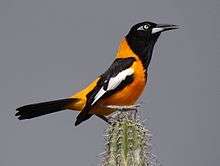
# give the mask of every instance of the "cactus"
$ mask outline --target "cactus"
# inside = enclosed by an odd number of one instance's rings
[[[112,119],[112,124],[107,127],[105,137],[106,143],[105,147],[104,160],[101,166],[150,166],[155,165],[154,161],[154,156],[151,152],[151,143],[150,145],[151,136],[150,131],[144,127],[140,120],[136,118],[136,111],[134,116],[132,112],[121,112],[116,114]]]

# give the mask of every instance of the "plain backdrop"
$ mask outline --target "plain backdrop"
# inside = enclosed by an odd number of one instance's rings
[[[209,166],[219,165],[220,147],[220,121],[220,99],[220,64],[220,0],[98,0],[0,0],[0,166],[11,166],[95,166],[100,164],[100,159],[96,156],[104,150],[104,140],[103,135],[106,124],[95,116],[75,129],[74,123],[77,113],[69,111],[62,112],[27,121],[20,121],[15,118],[15,109],[21,105],[69,96],[84,87],[98,75],[105,71],[112,62],[120,39],[126,34],[131,26],[138,22],[147,20],[159,23],[168,23],[181,25],[181,29],[175,31],[162,34],[156,45],[149,73],[149,82],[148,87],[140,100],[143,104],[143,118],[153,134],[153,150],[163,166]]]

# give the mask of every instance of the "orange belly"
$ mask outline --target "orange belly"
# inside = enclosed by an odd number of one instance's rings
[[[123,105],[131,105],[135,103],[141,95],[144,89],[145,85],[143,84],[136,84],[134,83],[128,87],[125,88],[121,91],[105,99],[101,99],[91,111],[91,113],[104,115],[108,115],[115,111],[114,109],[110,109],[102,108],[109,105],[125,106]]]
[[[91,112],[96,114],[107,115],[115,111],[116,110],[108,109],[103,109],[103,105],[104,106],[111,105],[116,105],[120,106],[127,105],[131,105],[135,103],[141,95],[144,90],[146,83],[146,78],[142,68],[141,69],[142,65],[138,64],[136,61],[133,67],[135,72],[134,78],[135,78],[131,84],[127,86],[123,89],[108,97],[100,100],[96,105],[91,111]],[[102,108],[100,108],[100,104],[101,106]]]
[[[132,67],[134,70],[134,78],[133,82],[125,87],[114,94],[105,98],[99,100],[95,105],[89,112],[93,114],[108,115],[115,111],[114,109],[109,109],[103,108],[104,106],[113,105],[123,106],[124,105],[131,105],[135,103],[141,95],[144,90],[147,80],[146,81],[147,76],[145,76],[144,69],[143,65],[142,65],[140,60],[137,59],[133,64]],[[90,91],[94,89],[98,82],[99,78],[95,79],[91,84],[81,91],[70,97],[72,98],[76,98],[80,99],[80,101],[71,105],[68,106],[68,109],[80,111],[85,107],[87,98],[86,97],[86,96]]]

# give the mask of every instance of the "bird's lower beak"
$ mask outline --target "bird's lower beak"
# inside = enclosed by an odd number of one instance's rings
[[[152,29],[152,34],[153,34],[166,31],[171,30],[177,29],[180,28],[176,25],[166,24],[157,24],[157,26],[156,27]]]

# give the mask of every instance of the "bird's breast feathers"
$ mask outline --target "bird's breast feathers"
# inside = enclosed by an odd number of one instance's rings
[[[142,93],[146,84],[147,80],[146,81],[146,77],[147,79],[145,71],[140,61],[136,60],[129,69],[131,72],[132,70],[132,79],[129,79],[133,81],[131,81],[125,86],[119,90],[114,93],[113,93],[108,97],[102,99],[104,100],[100,100],[100,103],[104,105],[130,105],[135,103]],[[128,69],[124,70],[123,74],[127,74],[126,78],[130,77],[128,74]],[[119,73],[118,78],[119,76],[122,80],[125,78],[120,75]],[[122,83],[123,85],[123,82]]]
[[[141,62],[134,57],[129,57],[127,58],[117,58],[105,73],[102,74],[99,78],[94,81],[86,88],[72,97],[75,98],[82,98],[82,102],[80,104],[80,110],[84,111],[88,111],[97,112],[97,110],[101,111],[100,109],[96,109],[100,106],[111,105],[129,105],[135,103],[143,91],[146,83],[146,77]]]

